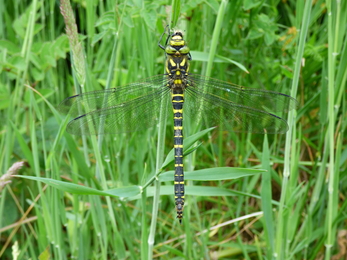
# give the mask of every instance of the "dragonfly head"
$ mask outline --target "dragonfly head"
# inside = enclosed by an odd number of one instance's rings
[[[171,38],[168,45],[166,46],[165,51],[168,55],[180,56],[183,55],[189,55],[189,51],[190,51],[189,47],[187,46],[185,41],[184,41],[182,32],[178,31],[175,31],[171,36]]]

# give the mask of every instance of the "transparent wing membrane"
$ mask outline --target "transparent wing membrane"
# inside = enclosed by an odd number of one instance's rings
[[[184,110],[187,115],[201,115],[203,125],[207,127],[212,126],[221,125],[224,130],[240,132],[267,133],[283,133],[287,131],[288,127],[287,123],[280,116],[297,106],[297,101],[289,96],[281,93],[270,91],[254,89],[250,89],[226,82],[198,75],[190,75],[188,82],[189,86],[186,89],[186,101]]]
[[[285,113],[297,107],[297,100],[287,95],[272,91],[247,88],[219,80],[193,74],[188,76],[186,80],[184,114],[193,118],[200,116],[205,127],[221,125],[223,129],[228,131],[262,133],[283,133],[287,131],[289,125],[280,117]],[[170,90],[167,85],[169,81],[165,75],[158,75],[144,80],[126,85],[118,88],[89,92],[67,98],[59,105],[59,110],[65,113],[69,112],[74,119],[68,124],[67,129],[69,133],[78,135],[87,134],[100,134],[133,132],[157,125],[161,106],[161,101],[165,98],[170,98]]]
[[[59,106],[59,110],[63,112],[68,112],[74,119],[70,121],[67,127],[67,131],[72,134],[79,135],[98,134],[123,133],[136,131],[148,128],[158,123],[159,111],[161,107],[161,103],[165,98],[169,98],[170,89],[165,87],[167,80],[163,75],[158,75],[139,82],[129,84],[118,88],[89,92],[67,98]]]
[[[190,74],[189,77],[189,82],[197,92],[202,93],[208,93],[237,104],[253,108],[267,111],[278,112],[287,112],[297,107],[298,105],[297,101],[293,98],[287,95],[277,92],[257,89],[247,88],[223,81],[194,74]]]

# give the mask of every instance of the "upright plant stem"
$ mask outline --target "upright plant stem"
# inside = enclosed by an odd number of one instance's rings
[[[209,53],[209,58],[206,71],[206,76],[208,76],[208,78],[211,74],[213,61],[215,57],[218,41],[221,29],[222,29],[222,23],[226,9],[228,2],[227,0],[222,0],[221,4],[220,4],[218,13],[214,29],[212,38],[211,45]]]
[[[290,161],[290,152],[292,140],[292,128],[290,127],[288,132],[286,136],[285,153],[284,160],[284,171],[283,175],[281,196],[278,217],[278,225],[276,233],[276,237],[275,256],[276,259],[286,259],[286,256],[283,255],[285,251],[286,232],[286,228],[288,215],[284,212],[285,206],[288,196],[288,181],[290,174],[290,170],[291,166]],[[307,0],[305,4],[298,43],[298,50],[297,52],[293,79],[291,89],[291,96],[296,97],[298,86],[299,79],[301,68],[301,61],[303,56],[306,38],[310,19],[312,0]],[[295,120],[294,115],[295,111],[290,111],[288,116],[288,120],[289,126],[295,125]]]
[[[325,258],[327,260],[331,259],[331,252],[335,238],[334,238],[336,226],[333,222],[335,218],[337,209],[334,206],[335,197],[336,191],[334,191],[334,187],[338,187],[334,183],[339,178],[335,174],[335,141],[334,143],[335,123],[335,76],[337,49],[337,42],[338,32],[335,33],[334,27],[337,31],[339,27],[340,1],[336,1],[336,6],[332,9],[332,1],[328,0],[327,2],[328,16],[328,116],[329,120],[328,127],[328,143],[329,147],[328,151],[329,155],[329,165],[328,200],[328,207],[326,221],[327,238],[325,245],[326,249]]]

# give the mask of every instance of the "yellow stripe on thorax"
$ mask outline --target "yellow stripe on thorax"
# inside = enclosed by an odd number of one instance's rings
[[[174,67],[176,66],[176,63],[171,59],[167,60],[169,61],[171,66]]]

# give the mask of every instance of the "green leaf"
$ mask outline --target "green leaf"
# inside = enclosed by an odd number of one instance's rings
[[[55,94],[55,93],[54,89],[42,89],[39,91],[42,96],[46,99]],[[30,105],[30,102],[32,102],[30,95],[32,94],[28,91],[29,92],[25,92],[24,97],[25,104]],[[44,101],[40,95],[34,95],[33,97],[37,103],[38,104]]]
[[[54,55],[54,51],[52,47],[52,43],[50,42],[45,42],[42,47],[41,51],[41,55],[40,56],[42,61],[44,61],[43,68],[48,67],[56,67],[56,60]]]
[[[249,73],[248,71],[242,64],[235,61],[229,58],[218,55],[215,55],[213,62],[218,63],[230,63],[235,65],[247,73]],[[208,62],[209,57],[209,53],[205,52],[195,51],[190,51],[193,60],[199,61]]]
[[[7,90],[7,88],[3,85],[1,83],[0,88],[0,110],[2,110],[8,108],[10,103],[10,95]]]
[[[258,39],[259,38],[263,36],[264,34],[264,32],[258,28],[252,28],[249,32],[247,36],[247,39],[252,40]]]
[[[110,196],[115,196],[125,198],[132,197],[140,194],[141,192],[141,190],[139,186],[133,185],[134,186],[130,186],[119,188],[108,190],[104,191]]]
[[[278,29],[277,25],[266,15],[265,14],[261,14],[258,16],[258,20],[256,24],[257,30],[263,34],[266,45],[271,45],[275,40],[277,36],[276,37],[276,32]]]
[[[181,4],[180,0],[174,0],[173,6],[172,6],[171,23],[171,27],[174,28],[177,24],[178,19],[180,15],[180,10]]]
[[[31,19],[32,14],[37,13],[38,13],[42,5],[42,2],[39,1],[35,6],[36,6],[36,10],[33,10],[33,3],[30,4],[22,15],[13,22],[13,28],[15,31],[17,36],[21,37],[23,39],[25,38],[27,27],[29,23],[29,19]],[[43,25],[41,24],[35,23],[34,30],[34,34],[40,31],[43,27]]]
[[[245,72],[248,73],[250,72],[242,65],[242,64],[235,61],[231,59],[218,55],[216,55],[215,58],[216,60],[216,58],[221,60],[223,62],[230,63],[235,65]]]
[[[38,68],[33,67],[31,73],[34,78],[35,81],[42,81],[44,78],[45,74],[42,70],[36,69]]]
[[[190,186],[185,186],[185,192],[187,195],[200,196],[236,196],[243,195],[251,197],[260,198],[259,196],[251,194],[235,191],[228,189],[219,187],[203,186],[198,186],[188,185]]]
[[[293,73],[292,71],[287,68],[289,67],[281,66],[280,65],[282,75],[280,76],[284,75],[286,77],[290,79],[293,79]]]
[[[23,71],[25,69],[25,65],[26,63],[24,58],[20,56],[15,56],[11,57],[8,61],[9,64],[15,68],[20,71]]]
[[[253,8],[257,7],[262,4],[262,1],[254,0],[244,0],[243,9],[245,10],[249,10]]]
[[[43,62],[39,56],[39,55],[33,52],[31,52],[29,56],[30,62],[35,66],[32,66],[38,69],[43,70]]]
[[[247,169],[243,168],[223,167],[218,167],[214,168],[211,168],[193,171],[191,172],[184,172],[185,180],[198,180],[202,181],[221,180],[236,179],[238,178],[250,176],[264,172],[267,170]],[[174,171],[168,171],[160,174],[159,179],[161,181],[172,181],[174,178]]]
[[[267,239],[267,243],[271,245],[268,249],[268,255],[273,255],[274,239],[274,234],[275,226],[273,220],[273,211],[271,203],[272,195],[272,188],[271,184],[272,178],[271,180],[270,154],[268,140],[267,135],[265,135],[263,144],[262,163],[262,167],[268,170],[262,175],[261,184],[261,204],[264,217],[263,219],[265,228],[265,238]]]
[[[199,132],[184,139],[183,144],[183,145],[184,152],[186,152],[188,148],[189,148],[198,140],[206,134],[214,129],[214,127],[212,127]],[[172,149],[167,156],[161,168],[163,169],[164,168],[174,160],[174,149]]]
[[[218,1],[214,0],[209,0],[204,2],[206,3],[206,4],[211,7],[211,8],[214,12],[216,14],[218,13],[219,7],[220,5]]]
[[[20,52],[21,50],[17,45],[7,40],[0,40],[0,49],[6,49],[9,54],[15,54]]]
[[[128,26],[129,28],[133,28],[134,27],[134,23],[132,17],[130,16],[124,16],[123,19],[124,24]]]
[[[56,188],[62,191],[80,195],[99,195],[103,196],[122,197],[132,197],[140,194],[141,190],[139,186],[132,186],[119,188],[103,191],[88,187],[72,183],[57,180],[49,178],[38,177],[30,176],[25,176],[17,175],[17,177],[39,181]]]
[[[186,156],[198,149],[202,144],[203,143],[197,143],[196,146],[191,146],[190,148],[186,149],[185,153],[184,151],[184,156]]]
[[[93,47],[98,41],[100,41],[106,34],[107,36],[108,32],[109,31],[105,30],[103,31],[102,31],[98,34],[94,34],[93,38],[92,39],[92,43],[91,43]]]
[[[115,19],[114,15],[115,17],[114,11],[111,11],[107,12],[103,13],[103,14],[97,21],[95,25],[96,27],[101,26],[107,25],[107,26],[111,23],[113,24],[115,20]]]
[[[63,181],[55,180],[55,179],[39,177],[31,176],[22,176],[18,175],[15,177],[18,177],[33,180],[42,182],[48,185],[56,188],[59,190],[76,194],[83,195],[107,195],[107,194],[103,192],[96,189],[91,188],[84,186],[76,184]]]
[[[45,249],[38,257],[39,260],[49,260],[51,259],[50,250],[49,252],[49,247],[46,247]]]
[[[252,194],[228,189],[220,187],[203,186],[197,185],[188,185],[190,186],[185,186],[185,194],[187,195],[198,196],[246,196],[255,198],[260,199],[260,196]],[[172,196],[174,191],[174,185],[166,185],[160,187],[160,195],[165,195]],[[154,187],[148,187],[147,190],[147,197],[152,197],[154,194]],[[129,198],[129,200],[135,200],[140,199],[140,195],[136,195],[136,196]],[[272,201],[273,204],[278,205],[278,202],[274,201]]]
[[[146,24],[151,30],[155,30],[156,21],[157,17],[157,14],[155,10],[150,10],[142,9],[141,11],[141,15],[144,20]]]
[[[54,42],[52,46],[54,50],[55,58],[57,59],[62,58],[66,58],[66,53],[69,52],[69,44],[68,40],[67,35],[61,35],[61,36],[57,38]]]
[[[190,51],[191,56],[194,61],[199,61],[208,62],[209,58],[209,54],[208,52],[194,51]],[[213,61],[217,63],[228,62],[218,57],[215,57]]]
[[[14,133],[17,139],[17,141],[20,147],[22,152],[23,152],[24,156],[28,162],[31,167],[34,167],[35,164],[34,163],[33,153],[23,136],[20,132],[16,125],[11,121],[9,119],[9,121],[11,125],[11,131],[14,131]]]

